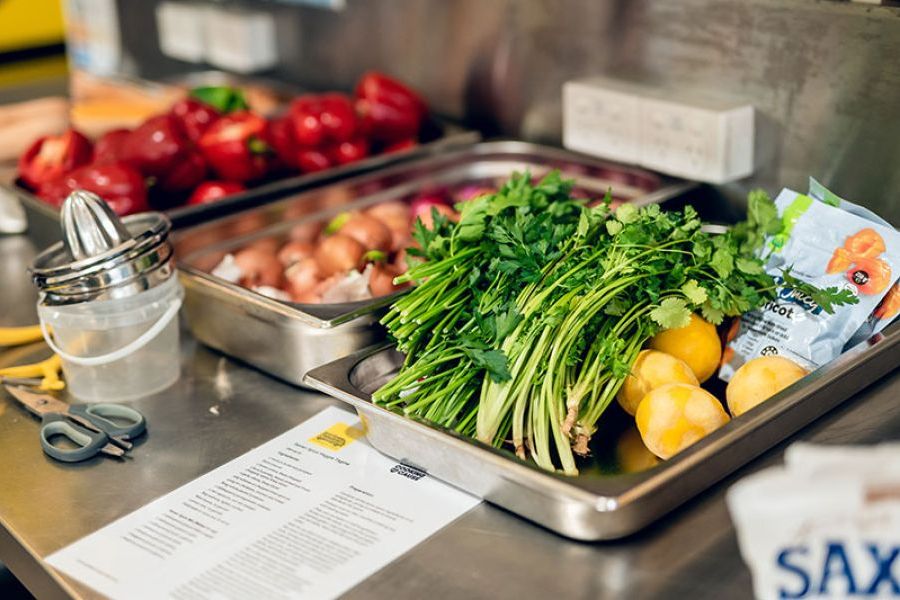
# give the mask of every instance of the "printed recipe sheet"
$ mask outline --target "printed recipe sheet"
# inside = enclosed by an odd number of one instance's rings
[[[383,456],[366,443],[357,416],[332,406],[284,434],[47,557],[47,563],[113,599],[168,598],[183,600],[258,598],[276,599],[334,597],[354,586],[476,505],[480,500]]]

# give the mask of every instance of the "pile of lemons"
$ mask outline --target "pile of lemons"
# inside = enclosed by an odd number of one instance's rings
[[[641,439],[646,447],[657,457],[667,459],[724,425],[733,417],[741,415],[807,374],[805,370],[788,359],[777,356],[760,357],[747,362],[735,373],[726,390],[727,413],[720,400],[700,386],[718,370],[722,355],[722,345],[715,327],[695,313],[686,327],[663,331],[649,341],[649,349],[642,350],[617,396],[618,402],[627,413],[634,416]]]

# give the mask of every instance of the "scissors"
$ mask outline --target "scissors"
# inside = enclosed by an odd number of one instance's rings
[[[44,452],[54,459],[65,462],[80,462],[101,453],[115,457],[124,457],[127,450],[133,448],[130,440],[141,435],[146,430],[146,420],[140,412],[124,405],[107,403],[89,404],[68,404],[48,394],[31,391],[25,388],[6,384],[5,389],[30,412],[42,418],[40,441]],[[63,436],[75,444],[76,448],[65,448],[54,445],[50,439],[55,436]]]

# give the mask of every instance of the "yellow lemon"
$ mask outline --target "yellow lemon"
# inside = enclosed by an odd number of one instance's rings
[[[679,383],[674,383],[661,386],[647,394],[639,405],[635,416],[637,426],[646,447],[658,457],[668,459],[727,423],[730,419],[718,400],[710,393],[697,386]]]
[[[659,333],[650,340],[649,347],[664,352],[682,360],[690,366],[700,383],[704,382],[714,374],[720,363],[722,348],[715,326],[693,313],[689,324],[684,327],[666,330]]]
[[[631,374],[626,378],[617,395],[617,399],[624,410],[633,416],[640,402],[647,393],[662,385],[670,383],[685,383],[698,385],[698,380],[689,365],[683,361],[668,354],[655,350],[641,350],[631,370]]]
[[[616,456],[620,468],[623,473],[631,473],[643,471],[651,468],[659,463],[659,458],[648,450],[641,439],[639,431],[633,426],[631,426],[622,433],[617,442],[616,447]]]
[[[729,410],[734,417],[738,416],[746,412],[805,376],[807,371],[789,359],[779,356],[764,356],[750,360],[739,368],[734,374],[726,389],[726,398]]]

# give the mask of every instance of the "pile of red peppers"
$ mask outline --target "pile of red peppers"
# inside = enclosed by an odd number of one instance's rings
[[[72,128],[57,136],[46,136],[36,140],[18,160],[19,183],[56,207],[73,191],[81,188],[101,195],[119,215],[182,205],[204,204],[243,191],[254,184],[293,173],[311,173],[354,162],[376,153],[400,151],[416,145],[429,110],[421,97],[405,85],[381,73],[369,72],[361,77],[352,96],[340,93],[308,94],[293,99],[284,114],[269,120],[249,109],[240,91],[225,87],[198,88],[172,106],[168,112],[150,118],[133,130],[119,129],[108,132],[94,142]]]

